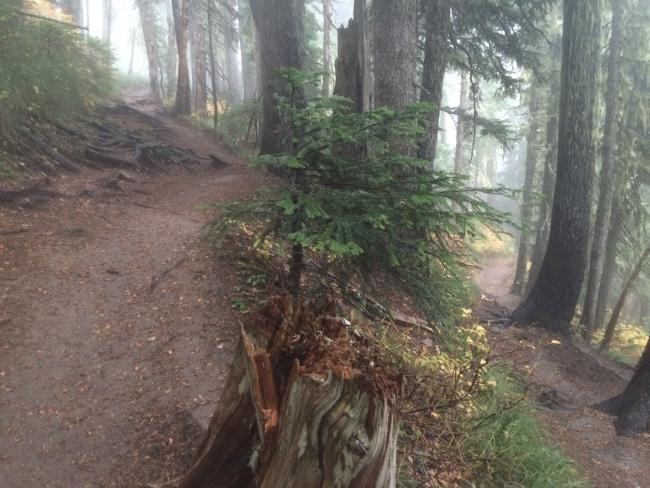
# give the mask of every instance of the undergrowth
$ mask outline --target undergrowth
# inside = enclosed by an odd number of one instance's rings
[[[527,401],[525,389],[515,374],[496,357],[491,356],[484,329],[481,325],[469,324],[443,334],[436,344],[417,335],[390,332],[382,334],[387,349],[396,360],[411,386],[404,410],[404,420],[400,442],[401,459],[399,485],[404,488],[447,486],[466,486],[558,488],[577,488],[586,486],[573,464],[547,437],[534,415],[534,406]]]
[[[0,138],[10,139],[17,128],[31,118],[57,119],[71,113],[91,106],[100,98],[110,95],[112,79],[112,55],[107,46],[95,38],[85,37],[76,29],[43,20],[36,19],[20,14],[21,10],[31,10],[37,13],[45,13],[53,17],[62,15],[43,1],[4,0],[0,5],[0,116]]]
[[[648,340],[648,330],[637,325],[620,323],[617,326],[609,348],[606,354],[612,359],[628,366],[634,367],[637,363],[643,352]],[[596,344],[600,343],[604,335],[604,329],[600,329],[594,333],[594,339]]]

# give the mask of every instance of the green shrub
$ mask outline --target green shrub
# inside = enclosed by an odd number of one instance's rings
[[[100,41],[82,36],[77,29],[47,21],[32,18],[18,13],[23,7],[22,0],[4,0],[0,5],[0,113],[0,136],[8,138],[19,124],[31,117],[53,118],[62,116],[94,104],[97,99],[109,95],[111,90],[112,56],[109,49]]]

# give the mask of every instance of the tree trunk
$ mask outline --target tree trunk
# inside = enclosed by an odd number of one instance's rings
[[[206,38],[207,30],[206,9],[203,2],[208,0],[189,0],[192,4],[189,23],[189,29],[193,71],[192,82],[192,100],[195,112],[200,115],[205,115],[207,108],[207,59]]]
[[[594,332],[598,290],[603,270],[608,229],[611,216],[614,188],[612,182],[616,180],[616,156],[619,104],[620,59],[622,52],[622,25],[623,9],[622,0],[611,0],[612,13],[611,32],[609,51],[604,132],[602,150],[602,167],[600,177],[600,193],[595,221],[585,301],[583,309],[584,336],[587,341],[591,341]]]
[[[191,92],[187,51],[190,0],[171,0],[173,13],[178,57],[178,66],[177,87],[174,108],[174,112],[178,115],[191,115]]]
[[[595,317],[595,329],[602,327],[604,323],[607,307],[609,303],[611,292],[611,286],[616,270],[616,261],[618,245],[623,229],[623,213],[620,207],[621,203],[619,195],[615,197],[607,240],[603,270],[601,278],[601,283],[598,292],[598,296]]]
[[[526,155],[525,176],[520,213],[521,229],[519,239],[518,255],[515,273],[511,291],[514,296],[523,294],[528,269],[529,255],[529,232],[534,202],[534,185],[537,162],[537,152],[539,125],[539,93],[538,80],[532,80],[530,89],[529,116],[529,123],[526,148]]]
[[[226,63],[228,90],[228,101],[230,106],[235,106],[242,100],[242,80],[240,72],[239,63],[240,56],[238,50],[240,43],[240,32],[237,23],[237,14],[238,4],[237,0],[228,0],[225,32],[226,50]]]
[[[160,59],[159,55],[158,42],[157,21],[154,7],[153,0],[137,0],[137,4],[139,9],[144,40],[148,61],[148,67],[151,96],[156,103],[160,103],[162,99],[162,92],[159,73]]]
[[[217,68],[216,65],[216,56],[214,36],[214,0],[206,0],[208,23],[207,21],[209,48],[210,74],[212,93],[213,117],[213,127],[216,132],[218,128],[219,111],[218,100]]]
[[[636,370],[629,384],[621,394],[596,406],[606,412],[617,417],[615,424],[617,430],[620,434],[629,435],[640,434],[648,431],[650,419],[650,339],[637,365]]]
[[[331,35],[332,13],[332,9],[331,0],[322,0],[323,20],[323,67],[324,71],[323,80],[323,89],[322,93],[324,97],[328,97],[330,94],[331,78],[331,71],[332,67],[331,58]]]
[[[134,55],[135,51],[136,37],[136,30],[134,27],[131,32],[130,49],[129,61],[128,68],[128,74],[132,74],[133,72]]]
[[[607,351],[609,348],[622,310],[630,290],[642,271],[646,260],[650,254],[650,248],[647,248],[641,256],[624,286],[620,296],[613,310],[600,346],[600,351]]]
[[[366,64],[367,54],[366,21],[365,0],[355,0],[354,18],[349,20],[347,27],[338,28],[338,53],[336,61],[336,83],[334,89],[334,94],[351,100],[357,114],[369,110],[369,97],[368,68]]]
[[[167,18],[167,23],[168,31],[167,38],[166,67],[167,81],[165,93],[166,97],[171,100],[175,97],[177,80],[177,55],[174,23],[173,14],[170,1],[166,2]]]
[[[433,163],[435,159],[440,119],[440,108],[442,104],[444,78],[447,66],[448,54],[448,36],[451,25],[450,8],[449,0],[427,0],[424,5],[425,11],[425,40],[421,95],[419,100],[433,104],[433,109],[427,118],[424,138],[420,143],[418,153],[419,157]]]
[[[557,97],[560,91],[559,71],[554,70],[551,74],[551,81],[548,99],[548,107],[546,131],[546,150],[542,186],[542,199],[539,206],[535,242],[531,258],[530,269],[526,283],[525,296],[529,293],[532,286],[536,281],[546,252],[550,229],[550,220],[554,197],[554,191],[556,180],[557,147],[558,139],[558,111],[559,107]]]
[[[102,36],[102,40],[110,44],[111,40],[112,14],[112,0],[103,0],[103,15]]]
[[[240,343],[218,406],[192,468],[180,479],[159,486],[183,488],[300,488],[310,487],[339,488],[392,488],[396,486],[396,450],[398,419],[393,405],[399,391],[399,378],[384,372],[382,368],[371,367],[367,347],[348,334],[343,319],[336,317],[334,305],[318,308],[312,304],[301,304],[285,296],[277,298],[255,315],[251,323],[242,328]]]
[[[278,75],[277,70],[290,67],[302,69],[304,65],[303,34],[304,0],[251,0],[250,5],[258,36],[261,95],[263,99],[263,110],[261,136],[261,153],[265,154],[285,152],[291,149],[292,139],[290,128],[284,124],[276,106],[276,96],[287,95],[287,83]]]
[[[416,101],[417,18],[417,0],[374,0],[372,4],[373,12],[374,94],[374,103],[376,107],[387,107],[399,111]]]
[[[518,322],[538,325],[568,334],[583,281],[587,263],[587,248],[589,240],[592,185],[595,155],[594,128],[599,50],[600,4],[591,0],[564,0],[564,27],[558,150],[557,176],[548,247],[539,275],[528,296],[514,312],[513,319]]]
[[[467,170],[464,152],[465,128],[465,120],[464,115],[468,107],[469,101],[469,85],[470,83],[468,71],[462,70],[460,72],[461,83],[460,90],[459,112],[460,114],[457,118],[456,142],[455,146],[454,165],[454,172],[458,174],[465,174]]]
[[[248,100],[257,97],[257,77],[255,59],[255,30],[251,15],[242,16],[240,11],[240,49],[242,69],[243,100]],[[249,37],[249,43],[245,42],[243,34],[247,32]]]

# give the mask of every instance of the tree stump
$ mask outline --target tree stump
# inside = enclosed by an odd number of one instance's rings
[[[395,406],[400,390],[399,377],[394,371],[374,364],[372,350],[364,340],[349,333],[347,320],[335,316],[333,302],[321,307],[282,296],[273,299],[242,328],[239,346],[223,393],[192,468],[181,478],[159,486],[181,488],[389,488],[396,486],[396,446],[399,421]]]

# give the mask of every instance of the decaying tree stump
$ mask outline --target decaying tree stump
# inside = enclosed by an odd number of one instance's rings
[[[179,480],[156,486],[182,488],[390,488],[396,485],[396,449],[398,421],[395,405],[400,389],[399,378],[393,370],[374,365],[370,348],[363,340],[348,332],[345,320],[335,316],[333,303],[319,308],[311,303],[305,304],[285,296],[274,299],[242,328],[240,343],[223,393],[193,467]]]

